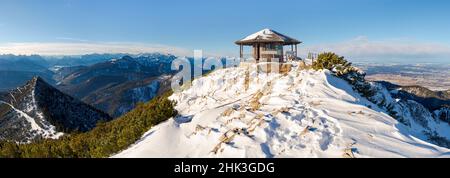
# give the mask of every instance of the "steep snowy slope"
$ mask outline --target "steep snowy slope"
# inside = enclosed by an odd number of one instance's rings
[[[243,64],[239,67],[218,70],[204,77],[194,80],[190,88],[172,95],[170,99],[177,101],[176,108],[179,112],[180,116],[169,120],[149,130],[138,143],[112,157],[450,157],[450,150],[427,142],[422,131],[403,124],[386,114],[384,109],[362,97],[345,81],[332,75],[327,71],[300,70],[294,61],[291,71],[285,74],[281,74],[257,72],[255,64]],[[448,125],[441,125],[440,132],[445,135],[450,132]]]

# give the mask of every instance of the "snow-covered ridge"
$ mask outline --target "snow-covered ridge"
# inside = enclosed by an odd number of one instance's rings
[[[30,135],[29,136],[29,140],[33,139],[38,136],[44,138],[48,138],[57,139],[64,134],[62,132],[57,132],[55,127],[46,121],[44,115],[37,106],[35,92],[35,88],[38,78],[35,77],[25,85],[17,88],[9,93],[9,96],[11,99],[10,103],[4,101],[0,101],[0,104],[4,104],[11,108],[12,112],[16,113],[17,119],[22,118],[28,123],[22,127],[29,128]],[[20,100],[14,96],[20,96]]]
[[[5,104],[9,106],[15,112],[21,117],[25,118],[31,127],[30,133],[31,132],[35,133],[35,136],[41,136],[44,138],[48,138],[57,139],[64,134],[60,132],[56,132],[55,127],[51,125],[44,125],[44,128],[39,125],[36,121],[36,119],[30,116],[26,113],[16,108],[10,104],[0,100],[0,104]],[[41,117],[40,120],[42,120],[45,118]]]
[[[421,131],[414,127],[404,125],[388,115],[384,109],[362,97],[345,81],[332,75],[329,71],[302,70],[296,62],[292,62],[292,70],[285,74],[257,72],[255,64],[246,64],[239,67],[217,70],[204,77],[194,80],[190,88],[174,94],[169,98],[178,103],[176,107],[180,115],[157,126],[148,131],[139,142],[113,157],[450,157],[450,150],[427,142]],[[442,133],[448,133],[450,129],[441,127]]]
[[[87,131],[94,127],[100,119],[107,120],[113,119],[110,116],[76,99],[61,92],[47,83],[39,77],[35,77],[24,85],[13,90],[8,93],[1,96],[0,111],[0,119],[2,122],[0,125],[0,140],[6,140],[24,143],[29,142],[37,138],[51,138],[56,139],[63,135],[62,131]]]

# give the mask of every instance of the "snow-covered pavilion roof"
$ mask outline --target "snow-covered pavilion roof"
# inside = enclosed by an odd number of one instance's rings
[[[265,29],[262,30],[248,36],[240,40],[235,42],[236,44],[241,45],[251,45],[255,43],[281,43],[284,45],[292,45],[299,44],[302,42],[295,39],[282,34],[271,29]]]

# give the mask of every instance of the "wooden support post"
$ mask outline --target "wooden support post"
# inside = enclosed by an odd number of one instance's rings
[[[260,45],[258,42],[257,47],[257,60],[259,61],[261,57],[260,52]]]
[[[298,53],[297,44],[295,46],[295,57],[299,56],[296,54]]]
[[[257,52],[258,54],[257,50],[258,52],[257,48],[257,44],[254,44],[253,47],[253,52],[252,50],[254,60],[257,60],[258,55]]]
[[[243,46],[241,43],[240,48],[240,58],[242,59],[240,59],[242,62],[243,54]]]

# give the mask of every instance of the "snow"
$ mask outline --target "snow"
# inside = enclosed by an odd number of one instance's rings
[[[17,109],[13,106],[10,104],[3,101],[0,101],[0,103],[8,105],[12,109],[21,116],[25,118],[30,124],[31,125],[31,129],[35,131],[42,131],[45,129],[43,129],[36,123],[34,119],[24,112]]]
[[[45,138],[57,139],[61,137],[64,133],[56,131],[56,127],[52,125],[46,121],[43,114],[37,107],[36,101],[35,98],[35,90],[33,89],[29,95],[27,97],[32,99],[27,103],[25,104],[25,108],[23,111],[19,109],[18,109],[11,104],[3,101],[0,101],[1,104],[5,104],[7,105],[16,112],[19,116],[19,117],[23,117],[30,125],[31,126],[31,130],[30,131]],[[35,118],[31,117],[28,113],[32,113],[34,112],[37,117]],[[10,93],[11,98],[13,98],[14,102],[17,102],[14,96]],[[18,88],[18,91],[21,92],[20,88]],[[39,122],[40,124],[37,123]]]
[[[178,116],[156,126],[150,129],[136,144],[112,157],[255,157],[259,158],[276,157],[429,157],[449,157],[450,150],[428,143],[409,127],[400,123],[385,113],[383,109],[365,99],[355,92],[347,82],[332,75],[327,71],[299,70],[297,62],[292,62],[292,70],[285,75],[272,73],[263,73],[256,70],[256,64],[248,64],[237,67],[217,70],[204,77],[194,80],[190,88],[173,94],[170,99],[177,102],[176,109],[180,112]]]
[[[160,85],[160,81],[156,80],[154,81],[153,81],[149,84],[145,86],[132,89],[132,95],[133,101],[140,102],[145,102],[155,97],[159,89]]]
[[[114,64],[119,60],[117,59],[112,59],[109,61],[113,64]]]
[[[267,29],[264,29],[248,36],[241,40],[242,41],[253,40],[258,38],[261,39],[269,39],[273,37],[276,33],[276,32],[270,29],[266,28]],[[281,35],[278,35],[285,40],[286,40],[286,37],[285,37]]]
[[[408,127],[407,128],[413,135],[419,138],[423,139],[427,139],[426,133],[433,133],[450,140],[450,126],[449,124],[438,119],[433,117],[433,113],[432,113],[422,105],[412,100],[404,100],[396,98],[392,98],[387,89],[381,86],[381,84],[374,84],[377,91],[377,94],[372,98],[379,103],[384,100],[385,105],[392,105],[394,110],[397,114],[398,118],[402,119]]]
[[[58,132],[56,131],[56,127],[48,123],[47,122],[44,117],[44,114],[38,109],[35,96],[35,90],[33,89],[31,93],[31,103],[27,103],[27,107],[25,111],[26,112],[30,112],[34,111],[36,114],[37,118],[42,124],[44,128],[39,128],[38,130],[39,132],[38,133],[42,135],[44,138],[48,138],[57,139],[63,135],[63,133],[62,132]],[[31,118],[34,122],[34,119],[30,117],[30,120]]]

